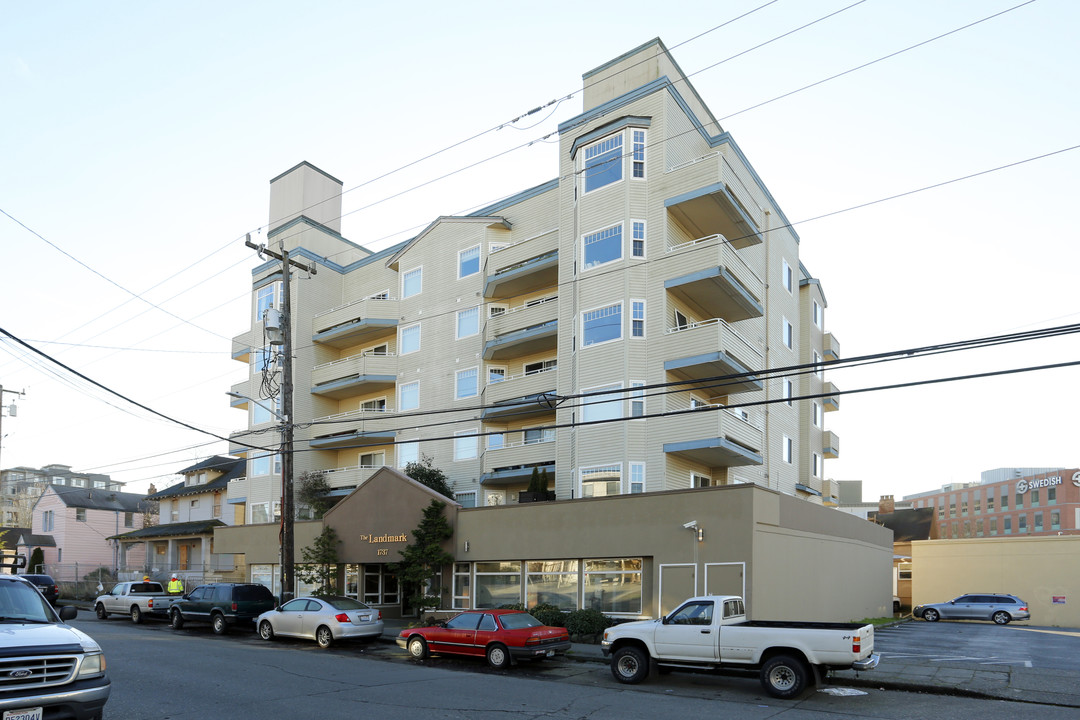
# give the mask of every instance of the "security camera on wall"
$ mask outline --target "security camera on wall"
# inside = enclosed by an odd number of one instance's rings
[[[687,529],[692,529],[697,527],[697,522],[696,520],[694,521],[690,521],[688,522],[683,524],[683,527]]]

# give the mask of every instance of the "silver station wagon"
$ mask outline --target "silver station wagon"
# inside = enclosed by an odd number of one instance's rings
[[[1014,595],[985,593],[987,594],[966,594],[944,603],[918,605],[913,610],[913,616],[929,622],[935,622],[941,619],[989,620],[1003,626],[1013,620],[1030,620],[1030,613],[1027,603]]]

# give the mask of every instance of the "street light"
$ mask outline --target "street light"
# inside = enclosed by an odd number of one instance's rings
[[[697,595],[698,577],[698,544],[703,542],[704,536],[703,528],[698,527],[696,519],[683,524],[682,527],[694,534],[693,554],[694,576],[695,580],[694,595]]]

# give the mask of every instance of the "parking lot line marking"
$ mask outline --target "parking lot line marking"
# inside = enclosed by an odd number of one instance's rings
[[[1069,636],[1076,637],[1080,637],[1080,632],[1072,631],[1061,631],[1022,627],[1016,627],[1013,629],[1026,631]]]

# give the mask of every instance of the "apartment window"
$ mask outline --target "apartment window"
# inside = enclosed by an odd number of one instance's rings
[[[260,398],[258,402],[251,402],[251,421],[253,425],[268,423],[277,419],[275,413],[280,416],[281,402],[280,395],[270,398]]]
[[[398,467],[404,468],[410,463],[414,463],[419,461],[419,441],[398,442],[396,451],[398,464]]]
[[[1023,500],[1023,495],[1019,493],[1015,493],[1015,502],[1014,507],[1017,509],[1021,509],[1024,507]]]
[[[489,255],[496,253],[508,247],[510,247],[511,243],[505,242],[490,242],[488,248],[489,246]]]
[[[632,307],[632,330],[631,337],[638,338],[645,338],[645,302],[640,300],[631,301]]]
[[[86,508],[76,508],[75,517],[76,521],[81,522],[86,522]]]
[[[961,500],[961,515],[968,515],[968,500],[966,494],[963,494]]]
[[[619,391],[621,385],[615,384],[583,390],[587,397],[581,398],[582,406],[581,410],[583,422],[587,422],[603,420],[611,420],[622,417],[622,392],[603,392],[613,390]]]
[[[580,472],[582,491],[582,497],[598,497],[618,495],[621,489],[621,464],[583,468]]]
[[[401,328],[399,336],[399,355],[403,355],[419,351],[421,340],[421,325],[418,323]]]
[[[793,272],[792,268],[786,259],[782,259],[782,279],[783,287],[791,294],[793,290]]]
[[[497,367],[493,366],[487,366],[487,384],[490,385],[505,381],[507,369],[501,366]]]
[[[358,457],[358,466],[365,468],[376,468],[381,467],[384,463],[384,452],[374,452],[372,453],[361,453]]]
[[[251,461],[251,472],[252,476],[257,476],[275,474],[281,474],[281,461],[279,455],[265,452],[253,455]]]
[[[265,311],[270,308],[276,308],[280,307],[283,287],[281,281],[276,281],[268,284],[261,287],[256,290],[255,322],[262,322]]]
[[[505,435],[502,433],[495,433],[487,436],[486,445],[488,450],[497,450],[505,448]]]
[[[787,436],[783,436],[782,440],[783,446],[783,461],[789,464],[793,463],[793,439]]]
[[[478,395],[478,368],[474,367],[456,372],[455,391],[455,399],[462,399]]]
[[[814,325],[820,329],[823,329],[823,309],[815,299],[812,305],[812,317]]]
[[[794,340],[793,325],[785,318],[783,318],[783,344],[790,349],[794,349]]]
[[[712,486],[712,480],[710,477],[696,473],[691,473],[691,488],[706,488]]]
[[[793,407],[793,382],[786,378],[783,382],[783,398],[785,398],[788,405]]]
[[[365,299],[382,300],[386,300],[390,298],[389,289],[382,291],[370,295]]]
[[[269,522],[269,503],[264,502],[262,503],[256,503],[251,505],[251,524],[263,524]]]
[[[386,412],[386,397],[361,401],[359,409],[363,412]]]
[[[973,510],[975,514],[981,514],[981,499],[977,494],[973,501]]]
[[[646,132],[635,128],[632,132],[632,177],[639,179],[645,178],[645,144]]]
[[[812,476],[816,478],[820,477],[821,469],[821,458],[818,453],[814,452],[812,455]]]
[[[620,224],[584,236],[583,245],[584,269],[588,269],[621,259],[622,255],[622,225]]]
[[[644,492],[645,484],[645,463],[629,463],[630,479],[630,487],[629,489],[631,494],[638,494]]]
[[[399,407],[402,412],[418,409],[419,405],[419,381],[414,382],[401,385],[399,391]]]
[[[466,508],[476,507],[476,492],[467,492],[463,493],[459,492],[455,494],[455,500],[461,507]]]
[[[176,508],[170,511],[170,521],[174,523],[179,522],[179,512]]]
[[[812,401],[812,418],[814,427],[820,428],[822,419],[821,414],[821,405],[816,401]]]
[[[488,304],[489,318],[493,318],[506,313],[509,308],[508,304],[500,303],[496,304]]]
[[[989,513],[994,511],[995,507],[995,498],[992,493],[994,492],[992,488],[988,490],[988,494],[986,500],[986,511]]]
[[[645,258],[645,221],[632,221],[632,257],[637,258]]]
[[[623,134],[617,133],[584,148],[583,152],[584,164],[583,172],[584,186],[584,192],[587,193],[617,182],[622,179],[623,166],[622,159]]]
[[[557,367],[557,359],[553,359],[547,360],[524,364],[524,371],[526,376],[556,369]]]
[[[422,266],[411,270],[403,274],[402,279],[402,291],[401,296],[403,299],[411,297],[420,293],[422,289]]]
[[[532,428],[525,429],[523,434],[524,444],[528,445],[547,442],[554,442],[556,437],[555,428]]]
[[[459,252],[459,279],[479,273],[480,267],[480,246],[478,245]]]
[[[479,333],[479,307],[475,307],[457,312],[457,321],[456,336],[458,340],[469,336],[475,335]]]
[[[478,456],[476,430],[477,429],[473,428],[455,433],[454,448],[454,457],[455,461],[474,459]]]
[[[588,311],[583,314],[583,347],[589,346],[620,339],[622,326],[621,322],[622,304],[617,303],[612,305]]]
[[[635,418],[642,418],[645,414],[645,397],[643,388],[645,384],[638,382],[631,382],[631,388],[636,388],[630,392],[630,417]]]
[[[42,531],[47,533],[54,530],[54,511],[50,510],[42,512]]]

